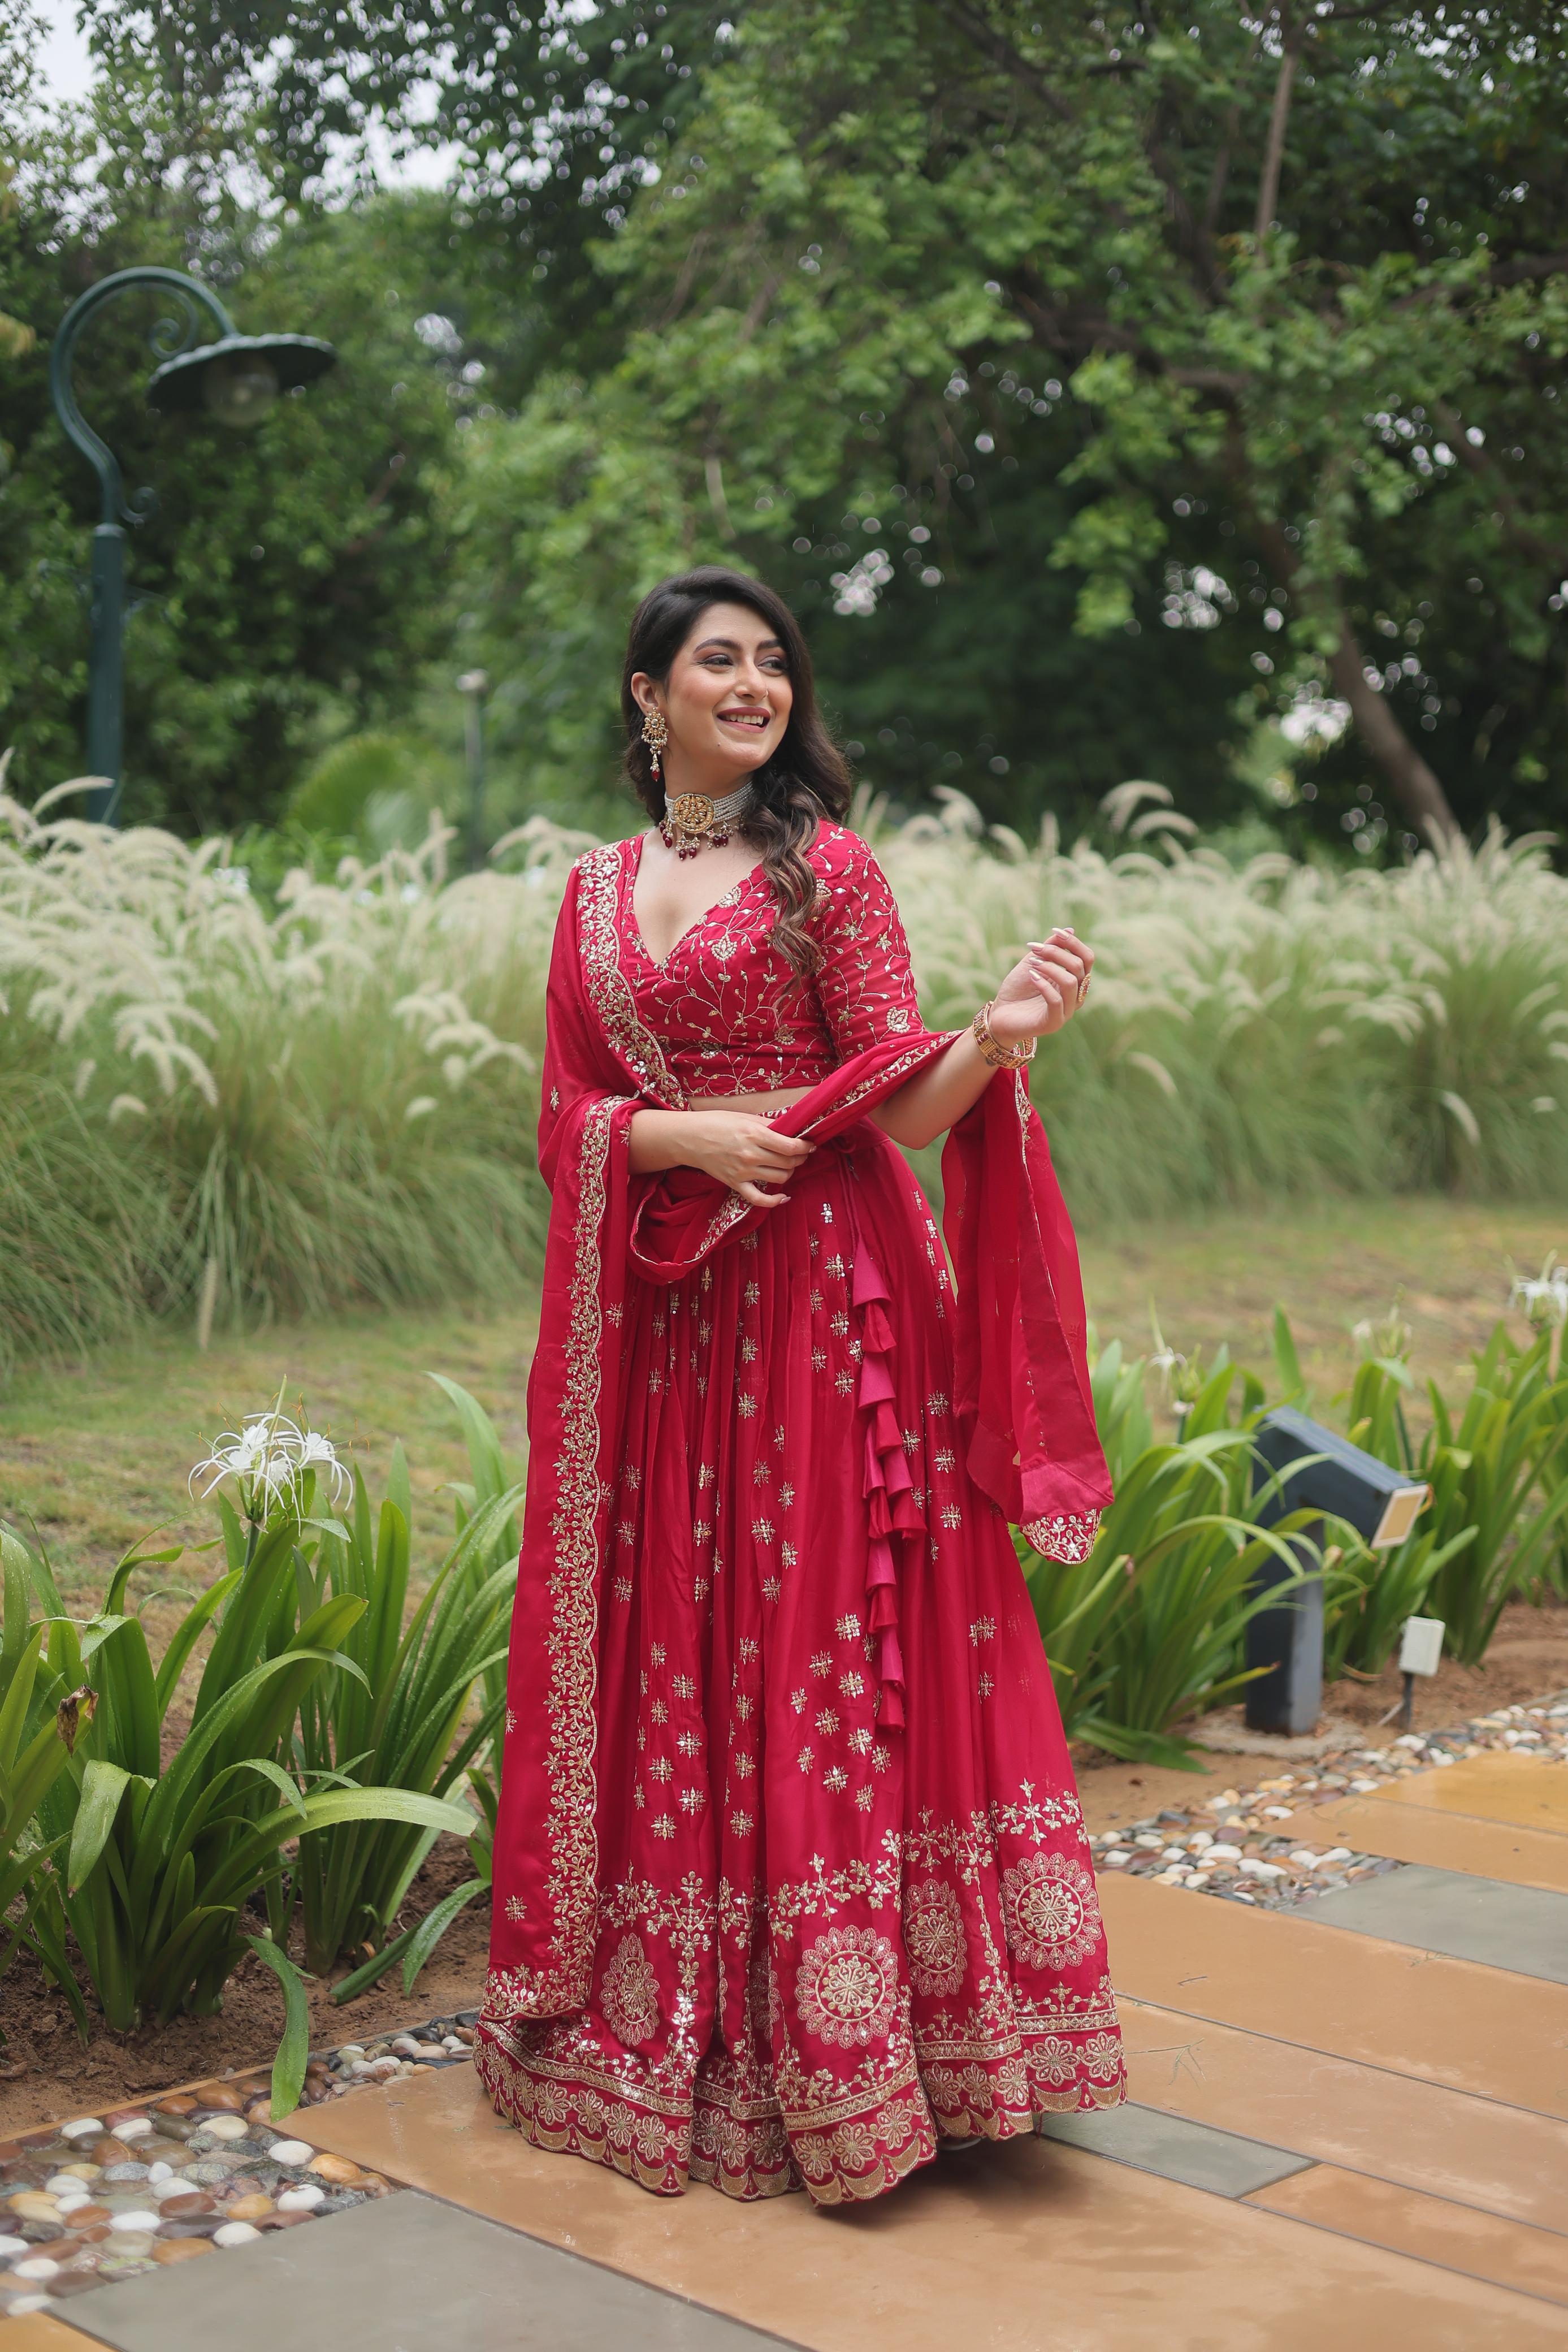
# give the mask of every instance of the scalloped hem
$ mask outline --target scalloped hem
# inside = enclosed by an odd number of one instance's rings
[[[680,2196],[694,2180],[743,2203],[801,2190],[820,2208],[866,2201],[884,2194],[936,2156],[940,2143],[1000,2142],[1032,2134],[1050,2114],[1113,2108],[1126,2098],[1125,2074],[1119,2057],[1059,2038],[1011,2057],[958,2063],[934,2059],[922,2064],[915,2078],[852,2113],[788,2116],[774,2100],[731,2101],[699,2079],[695,2105],[636,2099],[599,2072],[519,2050],[504,2022],[481,2021],[476,2050],[476,2069],[496,2112],[543,2152],[572,2154],[615,2170],[654,2195]]]

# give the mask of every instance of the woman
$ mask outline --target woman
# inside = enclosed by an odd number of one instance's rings
[[[819,2204],[878,2195],[946,2144],[1013,2136],[1047,2111],[1115,2104],[1124,2078],[1090,1858],[1053,1690],[1007,1523],[1057,1559],[1083,1558],[1110,1491],[1090,1408],[1076,1254],[1021,1065],[1083,999],[1093,958],[1069,932],[1030,948],[966,1031],[936,1036],[922,1028],[904,933],[883,875],[843,822],[849,780],[817,713],[804,638],[770,589],[709,568],[656,587],[634,617],[622,690],[631,776],[655,823],[643,836],[586,854],[569,880],[549,977],[539,1166],[553,1194],[543,1313],[528,1393],[531,1466],[513,1635],[489,1980],[477,2057],[492,2101],[539,2147],[589,2155],[666,2194],[696,2179],[747,2199],[802,2185]],[[951,1129],[943,1177],[956,1293],[930,1211],[901,1152]]]

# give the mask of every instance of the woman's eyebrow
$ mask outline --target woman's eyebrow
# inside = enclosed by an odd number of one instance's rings
[[[742,650],[738,641],[727,637],[716,636],[702,641],[693,649],[695,653],[715,648],[738,652]],[[770,638],[760,641],[757,648],[758,653],[783,650],[782,641]]]

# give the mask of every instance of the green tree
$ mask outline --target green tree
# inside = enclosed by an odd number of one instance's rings
[[[1042,11],[1037,0],[753,0],[726,14],[697,0],[606,0],[591,12],[437,1],[415,16],[346,0],[172,0],[152,18],[97,0],[105,53],[155,72],[173,117],[189,126],[238,109],[327,244],[355,233],[319,217],[321,177],[343,139],[452,140],[459,160],[453,204],[397,215],[396,245],[449,331],[440,366],[484,373],[453,487],[460,649],[497,673],[499,743],[538,792],[570,802],[611,770],[615,656],[628,599],[661,569],[722,553],[764,569],[802,602],[831,698],[874,778],[907,795],[950,776],[1012,823],[1049,802],[1074,816],[1129,772],[1166,781],[1198,816],[1235,814],[1292,751],[1271,728],[1324,719],[1294,824],[1338,820],[1361,845],[1500,818],[1515,831],[1554,820],[1568,737],[1562,619],[1568,557],[1562,362],[1568,345],[1564,19],[1546,0],[1312,0],[1239,14],[1209,0]]]
[[[1058,486],[1047,563],[1071,583],[1082,677],[1110,682],[1095,643],[1166,630],[1186,648],[1185,682],[1207,719],[1220,680],[1241,678],[1260,719],[1323,689],[1348,706],[1354,733],[1323,766],[1322,799],[1375,839],[1388,824],[1430,836],[1495,812],[1517,827],[1551,818],[1568,733],[1562,635],[1568,456],[1560,380],[1568,331],[1561,122],[1568,85],[1563,19],[1543,5],[1338,8],[1246,19],[1201,0],[1166,26],[1155,6],[1040,16],[1018,0],[755,0],[731,58],[712,68],[679,152],[597,255],[616,292],[625,346],[614,367],[543,383],[517,422],[475,441],[474,501],[509,483],[506,564],[559,662],[596,635],[591,612],[670,560],[726,548],[774,570],[796,541],[831,550],[875,517],[884,561],[838,584],[835,603],[895,604],[894,635],[921,651],[930,636],[908,617],[928,595],[963,603],[983,672],[999,607],[985,590],[988,551],[1005,502]],[[1170,745],[1171,665],[1143,667],[1145,769]]]

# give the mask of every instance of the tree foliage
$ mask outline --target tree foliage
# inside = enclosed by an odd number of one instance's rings
[[[723,553],[775,578],[806,614],[829,699],[870,777],[911,802],[946,779],[1015,824],[1053,807],[1071,823],[1128,774],[1155,777],[1200,817],[1292,802],[1287,827],[1355,831],[1360,845],[1444,828],[1551,824],[1568,738],[1562,617],[1568,562],[1563,363],[1568,342],[1564,20],[1545,0],[1276,0],[1255,15],[1197,0],[1040,9],[1039,0],[622,0],[516,10],[439,0],[416,14],[346,0],[172,0],[154,19],[96,0],[98,36],[159,137],[210,162],[201,235],[246,273],[246,315],[324,322],[354,358],[331,392],[357,418],[345,447],[325,398],[279,420],[302,509],[342,519],[324,570],[287,584],[298,656],[232,627],[208,663],[258,726],[277,698],[275,772],[297,754],[319,667],[361,724],[396,715],[438,644],[493,672],[497,751],[528,802],[572,803],[612,771],[614,668],[628,600],[671,565]],[[449,142],[457,158],[450,197],[396,201],[344,186],[354,142]],[[194,236],[150,169],[93,247],[127,234]],[[265,237],[220,217],[240,144],[273,194]],[[211,612],[246,596],[253,514],[237,520]],[[237,735],[183,719],[215,777]],[[402,448],[407,460],[367,534],[364,507]],[[412,318],[439,331],[416,373]],[[0,310],[36,319],[5,278]]]

